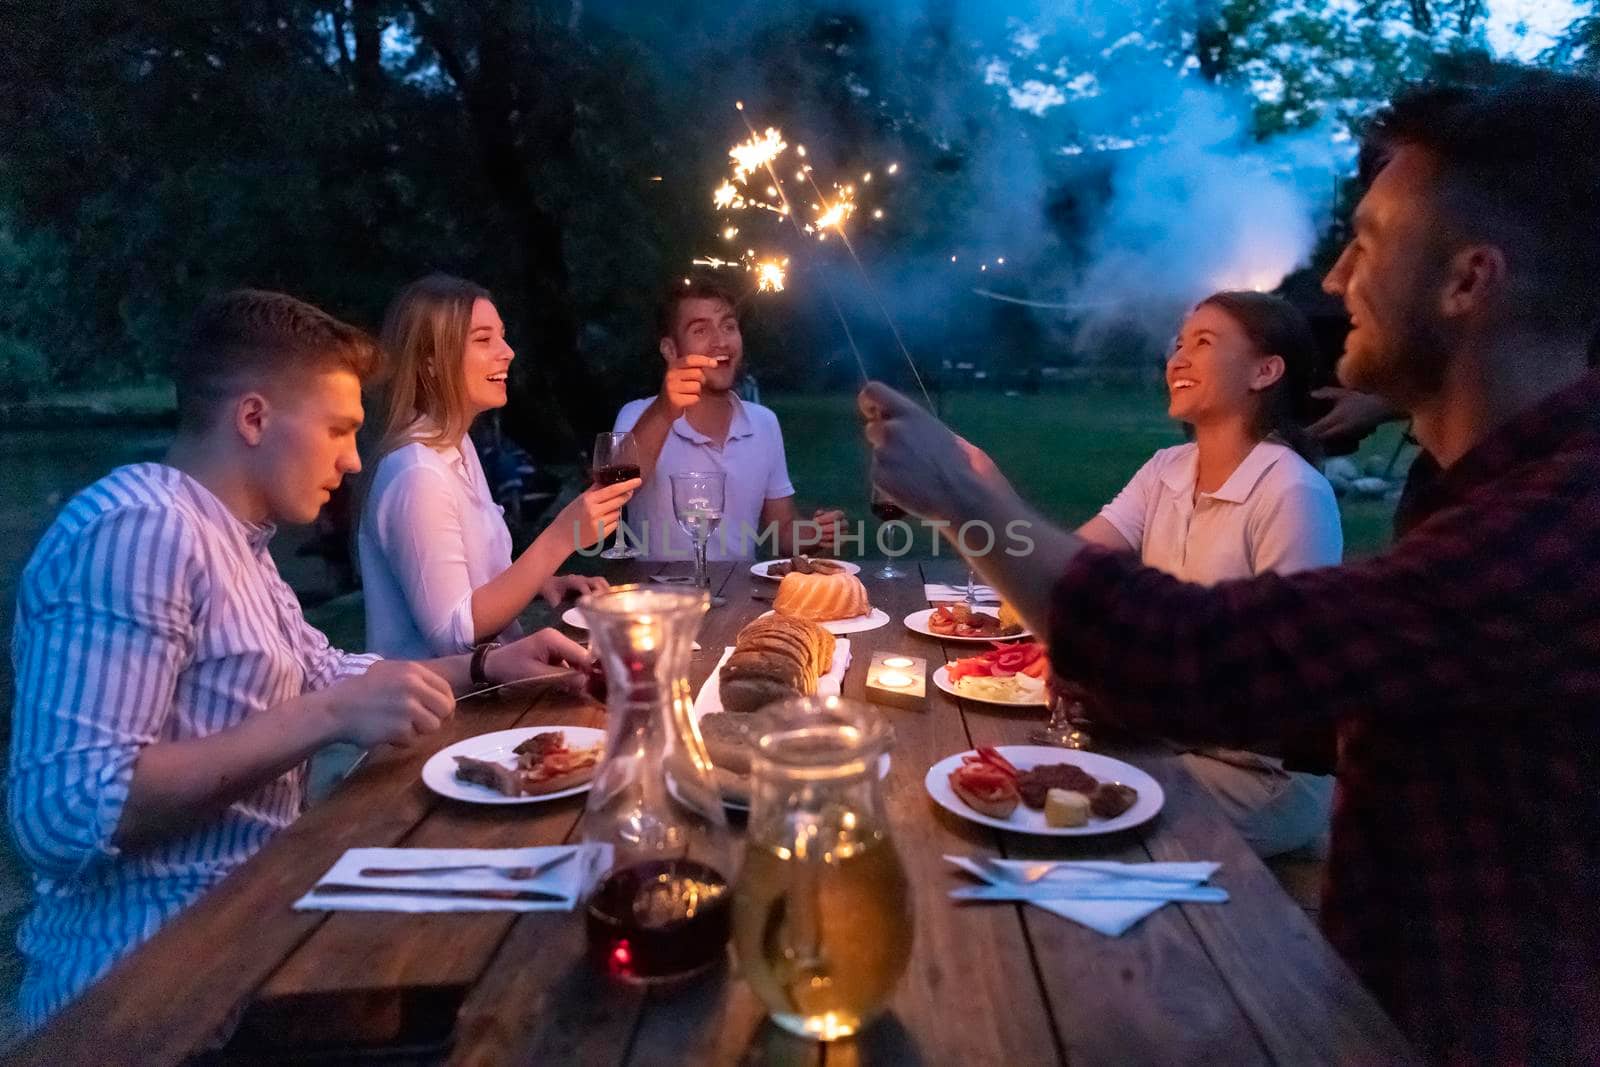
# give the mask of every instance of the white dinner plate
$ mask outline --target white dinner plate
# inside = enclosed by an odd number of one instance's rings
[[[944,641],[975,643],[986,643],[998,641],[1009,641],[1031,637],[1031,631],[1024,629],[1017,633],[990,637],[964,637],[940,634],[933,631],[928,627],[928,620],[936,609],[931,608],[919,610],[908,615],[903,619],[904,625],[909,629],[920,634]],[[987,613],[998,614],[994,605],[979,605],[979,609]]]
[[[782,559],[766,560],[751,564],[750,572],[758,577],[776,581],[782,578],[768,574],[769,568],[777,564],[788,562],[787,558]],[[854,575],[859,574],[861,568],[857,564],[844,560],[840,560],[829,557],[821,557],[830,562],[839,564],[847,574]]]
[[[849,618],[816,623],[837,636],[873,630],[884,626],[889,620],[887,613],[877,608],[872,608],[870,613]],[[759,617],[773,615],[773,611],[769,610]]]
[[[1164,792],[1155,780],[1137,767],[1100,754],[1048,746],[997,746],[998,752],[1021,771],[1045,764],[1072,763],[1102,782],[1116,782],[1136,788],[1138,797],[1133,806],[1121,815],[1109,820],[1091,816],[1088,825],[1081,827],[1049,827],[1043,813],[1021,804],[1007,819],[997,819],[977,812],[959,798],[949,784],[949,774],[963,763],[964,756],[973,754],[971,750],[948,757],[932,766],[925,777],[925,788],[935,803],[959,817],[984,825],[1019,833],[1063,837],[1088,836],[1116,832],[1141,825],[1159,812],[1164,804]]]
[[[959,689],[949,678],[948,664],[935,669],[933,677],[936,687],[948,694],[958,698],[998,706],[1036,709],[1048,707],[1048,702],[1042,688],[1037,698],[1011,701],[996,700],[977,696]]]
[[[544,794],[514,797],[506,796],[486,786],[457,779],[455,756],[497,761],[508,767],[515,766],[515,747],[535,734],[557,731],[564,733],[570,747],[581,748],[605,741],[605,731],[596,728],[557,725],[513,729],[491,732],[457,742],[435,753],[423,766],[422,779],[430,789],[442,796],[471,803],[501,805],[537,803],[582,794],[591,787],[588,781],[566,789]]]

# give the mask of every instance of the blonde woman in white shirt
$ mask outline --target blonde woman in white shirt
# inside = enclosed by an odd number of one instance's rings
[[[605,587],[604,579],[555,575],[574,549],[588,547],[614,530],[624,504],[641,483],[635,480],[590,489],[576,497],[521,555],[512,560],[510,535],[467,433],[477,416],[507,404],[507,378],[514,356],[489,292],[470,282],[436,273],[403,289],[386,314],[381,341],[391,364],[379,455],[361,511],[357,544],[366,601],[367,649],[388,656],[431,656],[466,650],[519,635],[517,619],[537,595],[558,604],[565,594]]]
[[[1222,292],[1203,300],[1185,320],[1166,368],[1170,415],[1194,427],[1193,442],[1158,452],[1102,512],[1078,530],[1081,537],[1113,550],[1137,552],[1144,563],[1191,582],[1209,585],[1268,572],[1285,573],[1340,563],[1343,544],[1339,513],[1331,486],[1315,466],[1314,446],[1301,428],[1318,358],[1316,343],[1302,314],[1282,298],[1255,292]],[[1182,759],[1220,802],[1244,837],[1261,856],[1278,854],[1314,842],[1328,824],[1333,778],[1284,770],[1280,759],[1257,753],[1209,748],[1185,752]]]

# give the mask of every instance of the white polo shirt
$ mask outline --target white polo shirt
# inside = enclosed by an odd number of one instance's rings
[[[1140,554],[1142,562],[1186,581],[1208,585],[1269,572],[1282,574],[1340,563],[1342,555],[1342,531],[1335,495],[1323,475],[1287,446],[1271,441],[1260,442],[1215,493],[1196,494],[1197,445],[1191,443],[1158,451],[1100,513]]]
[[[626,520],[630,533],[645,544],[646,559],[689,559],[693,556],[692,542],[677,523],[672,506],[670,476],[674,473],[723,471],[727,476],[723,521],[708,545],[708,559],[718,560],[754,558],[761,511],[765,500],[792,496],[795,492],[788,472],[781,429],[775,413],[763,406],[733,397],[734,410],[727,437],[721,447],[690,425],[686,417],[678,417],[668,432],[653,474],[628,503]],[[614,426],[615,432],[631,431],[654,397],[628,402],[618,413]]]

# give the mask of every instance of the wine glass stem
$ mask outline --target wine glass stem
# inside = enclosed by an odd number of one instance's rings
[[[695,580],[698,588],[709,590],[709,581],[707,563],[707,541],[700,539],[695,540]]]

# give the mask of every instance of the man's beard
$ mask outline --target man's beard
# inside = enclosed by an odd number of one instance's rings
[[[1438,395],[1442,388],[1453,345],[1445,324],[1421,315],[1397,315],[1402,324],[1383,338],[1378,345],[1369,344],[1359,359],[1342,358],[1338,367],[1338,377],[1345,386],[1379,397],[1406,411]]]

